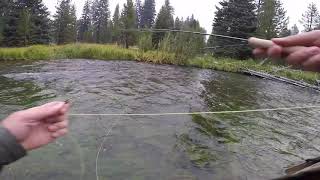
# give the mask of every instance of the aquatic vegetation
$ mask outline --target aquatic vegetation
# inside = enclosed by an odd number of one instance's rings
[[[197,123],[197,128],[196,126],[197,131],[206,136],[211,138],[215,138],[219,143],[225,143],[223,144],[230,143],[237,143],[240,141],[234,137],[234,136],[221,121],[218,120],[214,117],[205,117],[201,115],[194,115],[192,116],[192,120],[196,125]]]
[[[55,97],[56,96],[52,93],[48,92],[43,93],[42,90],[44,89],[36,85],[30,81],[18,81],[4,77],[0,77],[0,81],[2,82],[0,85],[0,103],[6,105],[18,105],[27,107],[31,107],[37,104],[33,103],[41,100],[51,99]]]
[[[276,65],[269,63],[262,65],[258,62],[254,60],[239,60],[228,58],[216,58],[208,55],[195,57],[187,56],[183,53],[177,53],[155,50],[151,50],[147,48],[141,49],[128,49],[122,48],[116,45],[83,44],[82,44],[66,44],[68,45],[54,46],[46,46],[40,45],[21,48],[0,48],[0,60],[40,60],[63,59],[79,59],[83,58],[88,59],[113,60],[134,60],[144,62],[159,64],[169,64],[190,66],[229,72],[239,72],[244,69],[249,69],[286,77],[291,79],[304,81],[313,84],[315,84],[320,77],[319,73],[306,72],[297,70],[288,69],[281,65]],[[146,41],[151,38],[146,37]]]
[[[213,153],[213,151],[207,146],[200,144],[202,143],[197,142],[191,138],[190,137],[188,134],[184,134],[177,136],[178,141],[177,148],[178,146],[180,150],[181,149],[186,153],[187,157],[193,164],[194,165],[200,168],[202,168],[210,166],[211,163],[217,160],[217,155]]]
[[[201,168],[210,167],[213,162],[217,161],[219,156],[217,152],[211,147],[207,145],[208,143],[203,139],[209,139],[209,141],[214,141],[222,146],[232,143],[238,143],[239,141],[228,129],[222,122],[218,120],[213,117],[205,117],[201,115],[193,115],[192,120],[194,124],[194,129],[197,134],[203,137],[198,140],[197,135],[184,134],[177,136],[178,142],[177,147],[183,151],[194,166]]]

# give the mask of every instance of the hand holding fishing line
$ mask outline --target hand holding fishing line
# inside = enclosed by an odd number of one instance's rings
[[[310,71],[319,72],[320,70],[320,31],[316,30],[316,31],[309,32],[283,38],[278,38],[272,39],[272,41],[255,38],[250,38],[249,43],[252,47],[256,48],[253,52],[255,56],[260,57],[269,57],[276,60],[282,58],[284,58],[288,64],[296,67],[300,67],[306,70]]]
[[[56,139],[65,135],[68,131],[68,124],[67,113],[69,110],[70,106],[69,102],[53,102],[41,106],[21,111],[14,113],[1,122],[1,125],[9,131],[17,140],[23,147],[27,151],[36,149],[46,145],[52,142]]]

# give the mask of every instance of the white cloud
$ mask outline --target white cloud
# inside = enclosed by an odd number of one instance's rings
[[[194,14],[196,18],[200,20],[201,25],[206,28],[209,33],[211,30],[211,26],[213,21],[215,9],[215,5],[217,5],[220,0],[199,0],[195,1],[183,0],[171,0],[171,4],[175,7],[175,16],[184,17],[190,16],[190,15]],[[320,9],[320,2],[313,0],[282,0],[285,8],[288,12],[288,16],[290,17],[290,25],[296,24],[300,27],[299,21],[303,12],[305,11],[309,3],[314,2],[318,4]],[[57,0],[44,0],[44,2],[49,9],[52,15],[55,11],[55,7],[57,4]],[[78,17],[80,17],[85,0],[73,0],[77,8]],[[119,3],[121,7],[127,0],[121,0],[113,1],[115,0],[110,0],[110,8],[113,13],[115,6]],[[160,7],[163,5],[165,0],[156,0],[157,6],[157,11],[159,11]]]

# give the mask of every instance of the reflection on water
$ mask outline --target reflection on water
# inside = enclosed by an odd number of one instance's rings
[[[320,149],[318,112],[314,109],[301,111],[206,115],[153,117],[71,117],[71,134],[46,148],[31,153],[28,157],[6,168],[1,177],[5,179],[95,179],[95,161],[97,150],[110,127],[117,122],[103,147],[98,163],[100,179],[265,179],[281,176],[286,167],[302,159],[320,156]],[[320,95],[316,92],[270,81],[234,74],[189,68],[155,65],[132,62],[116,62],[80,60],[59,60],[59,61],[24,63],[1,63],[0,68],[0,113],[2,117],[13,111],[54,100],[72,99],[74,113],[150,113],[236,110],[299,106],[317,104]]]

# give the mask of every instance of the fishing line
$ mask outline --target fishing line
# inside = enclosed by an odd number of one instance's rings
[[[261,109],[245,110],[225,111],[204,112],[200,112],[180,113],[160,113],[140,114],[69,114],[69,116],[107,116],[112,117],[116,116],[123,117],[128,117],[147,116],[170,116],[189,115],[195,115],[214,114],[233,114],[244,113],[263,112],[282,111],[300,110],[305,109],[320,109],[320,106],[318,106],[314,105],[316,106],[311,106],[293,107],[273,108],[265,109]]]
[[[99,163],[99,157],[101,152],[103,148],[103,146],[107,140],[107,139],[112,132],[114,128],[118,123],[119,119],[118,119],[114,121],[112,125],[111,125],[109,129],[106,129],[106,133],[101,143],[100,144],[98,151],[96,155],[95,166],[96,180],[99,180],[99,166],[98,161]],[[111,99],[112,99],[122,106],[123,109],[123,106],[119,99],[114,97],[115,96],[111,95]]]
[[[200,32],[188,31],[183,30],[169,29],[123,29],[120,31],[128,32],[132,31],[137,32],[152,32],[156,33],[163,32],[177,32],[193,34],[200,35],[209,36],[213,36],[223,38],[238,40],[248,42],[248,39],[244,38],[237,37],[225,35],[212,33],[212,34]]]
[[[102,150],[104,144],[111,133],[113,129],[117,124],[117,122],[120,120],[116,120],[106,132],[106,134],[104,138],[99,147],[96,157],[95,164],[96,180],[99,180],[98,162],[100,154]]]
[[[117,121],[116,119],[112,125],[111,125],[109,129],[107,129],[105,136],[104,136],[97,153],[95,162],[95,166],[96,180],[99,180],[99,171],[98,169],[99,165],[98,163],[100,154],[103,148],[103,146],[107,140],[107,139],[112,132],[115,127],[116,127],[120,120],[118,118]],[[112,99],[118,103],[122,108],[122,109],[124,108],[124,104],[120,101],[120,99],[115,97],[112,95],[110,95]],[[126,112],[128,111],[128,107],[126,105],[124,112]],[[138,92],[140,91],[142,86],[139,86],[138,91]],[[146,80],[146,77],[145,78]]]
[[[249,44],[236,44],[232,45],[228,45],[220,46],[208,47],[202,48],[206,50],[207,49],[216,49],[221,48],[225,49],[233,47],[247,46]]]

